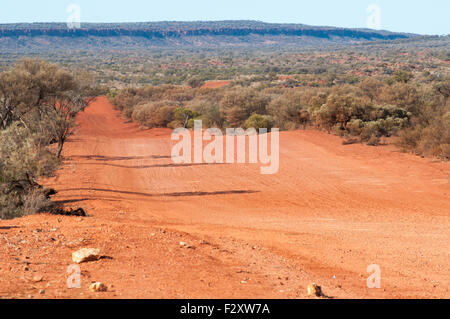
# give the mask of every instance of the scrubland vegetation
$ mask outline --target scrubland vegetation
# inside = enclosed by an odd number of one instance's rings
[[[60,163],[61,152],[67,139],[73,132],[75,125],[75,116],[87,106],[90,100],[87,96],[91,90],[92,83],[88,78],[79,75],[75,76],[54,64],[39,60],[24,59],[9,70],[0,74],[0,219],[6,219],[51,209],[53,205],[49,198],[53,190],[46,189],[39,185],[37,179],[43,176],[50,176],[57,168]]]
[[[448,55],[441,53],[411,53],[399,51],[382,54],[378,52],[368,57],[361,54],[340,52],[291,56],[294,64],[297,58],[310,61],[309,70],[316,70],[326,63],[331,66],[323,72],[306,71],[299,74],[271,74],[234,77],[228,86],[217,89],[203,88],[188,79],[183,85],[168,84],[156,86],[132,87],[110,90],[109,97],[115,106],[122,111],[125,117],[139,123],[143,128],[164,127],[193,127],[193,119],[202,119],[206,125],[219,128],[232,127],[277,127],[283,130],[301,129],[312,127],[345,137],[344,143],[362,142],[375,146],[389,141],[395,143],[404,150],[424,155],[435,156],[446,160],[450,159],[450,105],[449,101],[450,77],[448,66]]]

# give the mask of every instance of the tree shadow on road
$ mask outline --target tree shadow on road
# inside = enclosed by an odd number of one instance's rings
[[[172,157],[170,156],[157,155],[143,156],[113,156],[91,155],[81,155],[77,156],[75,155],[67,158],[72,160],[77,159],[83,159],[101,161],[121,161],[132,160],[151,159],[169,159]]]
[[[121,168],[136,169],[160,168],[181,167],[189,167],[200,166],[221,165],[227,165],[229,164],[221,163],[202,163],[180,164],[176,164],[172,163],[164,164],[140,165],[124,165],[108,163],[83,163],[83,165],[95,165],[108,166]]]
[[[87,191],[92,191],[113,193],[131,195],[135,195],[149,197],[177,197],[200,196],[211,196],[218,195],[239,194],[250,194],[257,193],[260,191],[250,190],[233,190],[221,191],[203,192],[199,191],[195,192],[183,192],[161,193],[148,193],[127,191],[96,188],[74,188],[72,189],[67,189],[61,190],[58,192]]]

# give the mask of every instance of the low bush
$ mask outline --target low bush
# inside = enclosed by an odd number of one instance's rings
[[[274,121],[272,117],[268,115],[253,114],[245,121],[244,126],[245,129],[251,128],[255,128],[258,133],[260,129],[265,129],[269,132],[272,127],[273,127]]]
[[[303,96],[298,93],[293,93],[287,92],[281,96],[271,101],[267,108],[267,112],[273,117],[275,126],[283,130],[288,129],[294,129],[300,126],[306,127],[306,126],[311,120],[309,112],[306,108],[306,104],[303,100]]]
[[[173,116],[174,120],[170,123],[169,127],[173,128],[177,128],[181,127],[186,128],[193,128],[194,120],[200,116],[200,114],[194,111],[184,107],[178,107],[180,108],[176,108],[173,112]]]
[[[246,88],[247,89],[237,89],[226,93],[220,103],[221,111],[227,123],[231,127],[241,127],[246,119],[251,115],[255,113],[260,114],[266,114],[266,108],[270,100],[268,97],[255,90]]]
[[[405,129],[400,132],[397,144],[405,151],[411,151],[417,154],[433,156],[446,160],[450,160],[450,107],[447,107],[433,114],[431,119],[417,122],[414,126]]]
[[[178,106],[177,102],[167,101],[160,102],[152,102],[136,106],[133,110],[132,117],[131,115],[132,120],[147,128],[164,127],[168,127],[168,124],[174,120],[174,111]]]
[[[8,128],[0,132],[0,219],[9,219],[39,212],[52,206],[45,189],[38,185],[36,178],[40,176],[50,176],[57,166],[59,162],[56,156],[52,153],[44,146],[40,144],[38,139],[25,128],[20,126],[18,123],[14,123]]]

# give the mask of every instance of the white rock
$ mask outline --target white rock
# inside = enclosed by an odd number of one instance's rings
[[[43,279],[43,277],[39,275],[35,275],[34,277],[33,275],[32,281],[38,283],[36,282],[41,282]]]
[[[189,244],[185,242],[181,241],[179,244],[182,249],[184,247],[190,249],[194,249],[194,247]]]
[[[89,290],[93,292],[106,292],[107,290],[107,288],[103,283],[99,282],[95,282],[90,285]]]
[[[98,249],[88,248],[84,248],[72,253],[72,258],[73,262],[77,263],[81,263],[85,262],[98,260],[100,257],[100,250]]]
[[[313,296],[317,298],[319,297],[323,297],[324,295],[322,291],[321,287],[314,283],[307,285],[307,293],[309,297]]]

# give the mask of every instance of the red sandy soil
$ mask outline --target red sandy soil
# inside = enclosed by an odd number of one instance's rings
[[[400,153],[389,147],[371,147],[363,145],[342,145],[341,138],[315,131],[282,132],[280,136],[280,172],[276,175],[260,175],[259,165],[244,164],[222,165],[175,165],[170,158],[171,145],[169,129],[140,131],[136,125],[124,122],[104,97],[100,98],[79,117],[80,128],[64,148],[65,164],[56,177],[45,181],[45,185],[56,188],[59,192],[54,199],[72,207],[85,207],[90,218],[37,215],[0,222],[0,297],[9,298],[307,298],[306,287],[312,281],[322,286],[325,294],[337,298],[449,298],[450,194],[450,164]],[[104,258],[98,261],[81,264],[82,288],[68,289],[66,283],[72,252],[84,247],[99,248]],[[368,289],[366,267],[377,263],[381,268],[381,289]],[[90,282],[100,281],[109,287],[108,292],[92,293],[88,290]],[[180,240],[194,248],[180,248]]]
[[[205,82],[207,83],[203,84],[202,88],[221,88],[230,84],[230,81],[212,81],[208,82]]]

